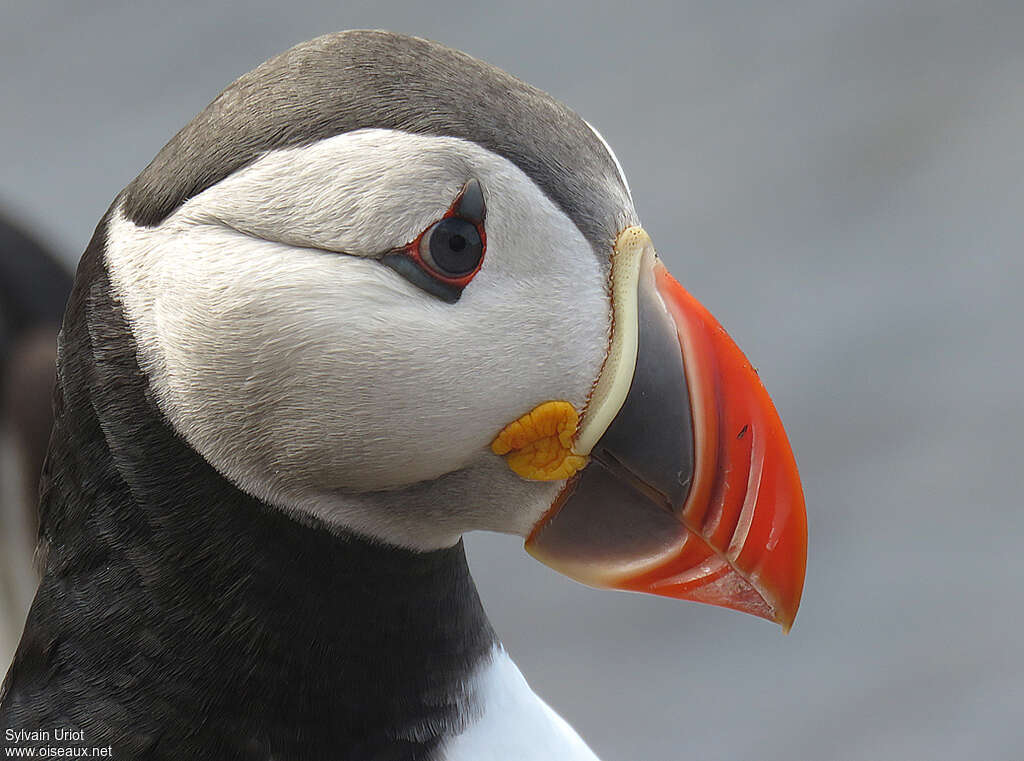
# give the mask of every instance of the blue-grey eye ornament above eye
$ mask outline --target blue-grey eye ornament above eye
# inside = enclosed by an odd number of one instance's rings
[[[484,220],[486,209],[480,183],[474,179],[467,182],[450,208],[440,219],[429,226],[413,241],[402,248],[386,253],[380,260],[419,288],[449,303],[458,301],[462,292],[482,266],[486,247]]]

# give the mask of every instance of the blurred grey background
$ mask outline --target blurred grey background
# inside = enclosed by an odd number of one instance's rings
[[[0,13],[0,201],[74,262],[111,199],[182,125],[237,76],[300,40],[342,28],[381,27],[437,39],[488,60],[557,96],[599,127],[625,166],[642,219],[674,274],[718,316],[760,371],[788,427],[804,480],[810,523],[810,555],[803,607],[790,636],[752,617],[686,603],[582,588],[531,560],[511,537],[472,536],[471,561],[492,621],[532,684],[609,761],[708,759],[976,759],[1024,759],[1024,564],[1019,445],[1024,424],[1021,289],[1024,284],[1024,3],[939,1],[587,3],[325,2],[5,2]]]

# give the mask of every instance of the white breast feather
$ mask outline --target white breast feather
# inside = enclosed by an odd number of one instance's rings
[[[497,645],[492,657],[478,672],[475,692],[482,706],[482,713],[463,733],[448,742],[441,757],[446,761],[600,761],[569,724],[532,691],[522,674],[503,648]]]

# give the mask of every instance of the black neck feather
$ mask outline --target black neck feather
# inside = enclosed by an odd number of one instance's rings
[[[434,758],[447,733],[457,732],[474,706],[466,685],[495,642],[468,570],[462,546],[426,553],[406,551],[299,522],[236,489],[175,434],[152,400],[125,317],[112,294],[102,255],[104,222],[82,260],[61,336],[55,426],[43,480],[41,529],[46,553],[45,574],[3,694],[0,726],[28,730],[58,725],[83,728],[85,746],[114,746],[114,758],[405,760]]]

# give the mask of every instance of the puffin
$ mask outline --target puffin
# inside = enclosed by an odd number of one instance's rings
[[[54,252],[27,229],[23,221],[8,213],[0,212],[0,667],[5,671],[10,663],[39,580],[33,560],[37,522],[38,481],[52,426],[51,408],[56,340],[72,279]]]
[[[53,430],[41,483],[40,536],[43,576],[3,689],[0,720],[8,746],[52,746],[57,727],[68,745],[105,749],[115,758],[238,761],[583,761],[597,758],[580,736],[531,689],[488,621],[467,565],[462,536],[477,529],[519,535],[532,556],[582,584],[728,606],[790,627],[799,605],[806,559],[806,513],[795,459],[778,414],[754,369],[713,316],[669,274],[638,218],[622,168],[598,130],[552,97],[484,62],[432,41],[381,31],[349,31],[302,43],[239,78],[180,131],[112,202],[81,258],[59,340]]]

